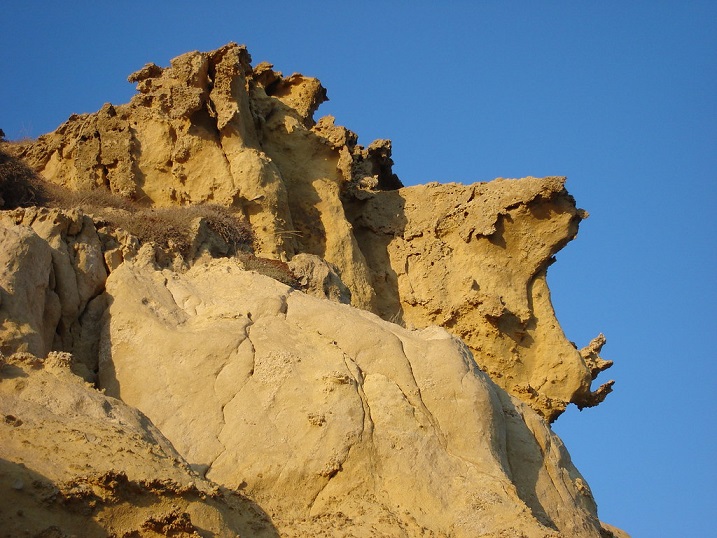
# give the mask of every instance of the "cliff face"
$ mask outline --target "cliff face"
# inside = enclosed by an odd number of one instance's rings
[[[35,142],[3,148],[33,166],[46,180],[78,191],[107,190],[153,208],[216,203],[249,220],[255,232],[257,254],[288,262],[307,294],[248,271],[239,259],[203,257],[180,263],[170,253],[80,211],[29,207],[0,213],[0,304],[2,352],[11,358],[1,373],[0,391],[20,375],[41,384],[42,362],[31,358],[65,351],[65,380],[76,374],[104,389],[108,401],[142,411],[162,433],[145,433],[150,425],[141,413],[136,434],[184,467],[180,474],[140,458],[132,465],[118,460],[110,469],[89,461],[95,475],[122,470],[131,484],[152,476],[179,484],[189,475],[199,484],[207,479],[247,498],[187,492],[175,513],[159,503],[155,511],[189,534],[207,527],[199,519],[212,517],[218,533],[294,536],[327,532],[333,536],[608,536],[614,532],[600,525],[591,492],[548,425],[572,402],[582,407],[599,404],[611,389],[611,382],[593,391],[590,382],[611,363],[600,358],[602,334],[581,351],[566,339],[553,313],[545,276],[554,254],[576,235],[583,213],[564,189],[564,178],[501,180],[467,186],[452,184],[403,188],[393,173],[389,141],[358,146],[356,135],[325,117],[315,123],[312,116],[327,94],[316,78],[283,76],[264,63],[253,68],[245,48],[231,44],[213,52],[183,54],[164,69],[151,63],[129,77],[139,91],[128,105],[106,105],[96,114],[77,116]],[[85,510],[103,531],[169,532],[138,508],[125,528],[106,501]],[[3,413],[20,421],[52,407],[49,399],[33,400],[24,387]],[[34,468],[51,483],[77,479],[76,473]],[[8,444],[2,457],[12,464],[36,465]],[[79,397],[97,400],[93,388],[73,378]],[[129,430],[107,436],[106,447],[118,445]],[[58,501],[49,508],[61,524],[65,515]],[[70,449],[38,442],[37,452]],[[240,519],[225,515],[233,501]],[[11,436],[24,430],[6,425]],[[93,460],[89,451],[77,461]]]
[[[173,60],[170,68],[162,69],[151,63],[128,78],[137,83],[138,93],[127,106],[106,105],[95,114],[72,117],[55,132],[44,136],[21,156],[47,179],[78,190],[106,187],[113,192],[153,205],[213,203],[234,207],[248,217],[256,233],[260,253],[289,260],[297,252],[315,254],[340,267],[342,280],[352,288],[354,305],[366,308],[374,302],[374,292],[368,280],[367,267],[343,212],[341,197],[347,191],[400,186],[398,179],[391,173],[390,141],[376,141],[367,148],[357,145],[357,135],[335,125],[329,116],[314,124],[312,117],[317,106],[326,99],[326,92],[316,79],[295,75],[285,78],[264,63],[252,69],[245,47],[229,45],[210,53],[189,53]]]

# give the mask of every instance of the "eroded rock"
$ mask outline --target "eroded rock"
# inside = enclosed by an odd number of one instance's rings
[[[337,267],[314,255],[300,253],[294,256],[288,265],[301,284],[302,290],[311,295],[346,304],[351,304],[351,291],[342,281]]]
[[[463,339],[471,349],[479,365],[498,385],[527,402],[547,418],[553,421],[571,401],[582,407],[595,405],[604,399],[611,383],[593,392],[590,381],[613,363],[597,358],[598,347],[593,344],[591,352],[579,352],[563,333],[555,316],[546,282],[546,272],[555,254],[577,234],[579,221],[586,216],[564,189],[564,177],[496,181],[466,186],[456,184],[419,186],[374,194],[353,209],[352,222],[360,247],[372,272],[372,283],[376,291],[376,311],[385,319],[397,320],[416,327],[438,324]]]
[[[565,337],[555,319],[544,275],[556,252],[574,237],[584,215],[564,189],[564,178],[528,178],[470,185],[429,185],[402,189],[392,169],[390,140],[378,140],[364,148],[357,143],[357,136],[328,116],[315,122],[312,115],[327,96],[318,80],[296,74],[285,77],[266,62],[252,68],[247,50],[233,43],[209,53],[192,52],[173,59],[169,68],[149,64],[129,77],[139,92],[128,105],[107,105],[95,114],[72,117],[56,131],[31,144],[13,149],[50,180],[76,189],[104,188],[156,205],[219,203],[245,213],[256,233],[258,253],[286,261],[301,253],[319,257],[336,268],[339,279],[349,288],[352,305],[377,313],[385,319],[422,327],[437,323],[467,341],[480,365],[502,387],[525,401],[552,421],[572,402],[581,407],[599,404],[611,390],[611,382],[592,390],[596,360],[584,358]],[[122,260],[120,251],[108,252],[107,265],[114,269]]]
[[[356,135],[333,125],[333,120],[322,121],[314,130],[313,112],[326,98],[326,91],[316,79],[296,74],[285,78],[265,63],[253,70],[245,47],[231,44],[209,53],[192,52],[173,59],[169,68],[149,64],[128,78],[137,84],[138,93],[128,105],[107,105],[95,114],[75,115],[56,130],[28,146],[18,146],[13,149],[50,181],[78,190],[101,188],[154,205],[215,203],[243,209],[255,229],[260,253],[288,259],[296,252],[307,252],[344,266],[344,277],[356,290],[354,299],[368,305],[372,297],[360,256],[343,217],[339,195],[344,183],[354,186],[401,186],[390,170],[390,143],[381,140],[365,149],[356,143]],[[327,244],[325,236],[336,239]],[[343,142],[336,133],[344,133]]]
[[[31,207],[0,213],[0,232],[2,239],[0,285],[3,298],[0,302],[1,336],[4,353],[27,351],[43,358],[52,350],[74,351],[80,359],[77,364],[83,376],[91,380],[96,367],[96,352],[91,349],[100,336],[96,333],[98,316],[104,309],[100,299],[108,272],[101,242],[92,219],[76,210],[63,210]]]

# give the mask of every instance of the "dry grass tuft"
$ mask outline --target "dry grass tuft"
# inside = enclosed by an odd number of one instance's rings
[[[270,259],[258,257],[251,253],[247,252],[240,252],[236,255],[243,265],[245,270],[254,271],[279,281],[289,286],[297,289],[301,289],[301,284],[299,280],[287,264],[279,260]]]
[[[158,208],[142,208],[132,212],[115,212],[111,215],[101,212],[102,218],[110,223],[127,231],[138,238],[142,243],[153,242],[164,249],[178,252],[185,258],[190,254],[193,241],[196,234],[196,224],[199,219],[203,219],[208,227],[226,243],[230,254],[253,249],[254,235],[249,223],[239,218],[224,207],[212,205],[196,205],[194,206]]]
[[[185,258],[189,255],[196,232],[197,219],[203,219],[207,226],[225,242],[228,248],[228,254],[253,249],[254,235],[248,222],[234,214],[228,209],[217,205],[201,205],[181,207],[157,208],[144,207],[129,199],[114,194],[105,189],[96,189],[88,191],[73,191],[45,181],[21,160],[0,149],[0,209],[12,209],[20,207],[41,206],[65,209],[77,208],[113,227],[121,228],[138,238],[142,242],[154,242],[161,248],[181,254]]]

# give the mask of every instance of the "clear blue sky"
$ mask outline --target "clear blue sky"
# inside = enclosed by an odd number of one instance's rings
[[[602,330],[609,339],[603,355],[616,363],[603,377],[616,379],[615,391],[599,408],[563,415],[555,426],[595,493],[601,518],[642,538],[715,535],[717,408],[717,322],[717,217],[717,2],[678,1],[448,2],[251,2],[171,1],[51,2],[4,0],[0,22],[0,124],[10,139],[52,131],[72,113],[97,111],[104,102],[126,103],[135,90],[125,76],[150,61],[167,66],[170,58],[190,50],[211,50],[231,40],[247,44],[255,62],[267,60],[287,74],[297,71],[322,79],[331,100],[318,110],[357,132],[365,145],[375,138],[393,139],[395,170],[407,185],[437,180],[468,182],[504,177],[567,175],[569,190],[592,215],[582,226],[578,238],[560,253],[549,275],[556,311],[568,337],[582,346]]]

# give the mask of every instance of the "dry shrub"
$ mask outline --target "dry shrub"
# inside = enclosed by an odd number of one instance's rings
[[[229,255],[244,250],[253,250],[254,234],[248,222],[232,213],[229,209],[215,205],[202,205],[161,208],[147,208],[129,199],[114,194],[103,188],[86,191],[74,191],[46,181],[19,159],[0,149],[0,209],[13,209],[18,207],[43,206],[65,209],[77,208],[111,226],[121,228],[138,238],[142,242],[153,242],[164,249],[178,253],[185,257],[189,256],[196,231],[196,219],[204,219],[206,225],[226,243]]]
[[[75,208],[79,209],[88,214],[96,214],[103,216],[107,209],[118,209],[130,212],[135,212],[141,210],[142,208],[129,199],[112,193],[104,188],[85,191],[74,191],[45,181],[46,185],[45,190],[48,194],[47,206],[64,209]]]
[[[286,263],[279,260],[270,259],[258,257],[251,253],[247,252],[240,252],[236,255],[241,262],[245,270],[255,271],[263,275],[270,277],[296,289],[300,289],[301,285],[299,280]]]
[[[204,219],[208,227],[226,243],[229,254],[253,249],[254,236],[249,223],[233,214],[227,208],[213,205],[196,205],[192,206],[159,208],[144,208],[131,212],[116,212],[110,215],[103,214],[103,219],[112,225],[120,227],[138,238],[142,242],[153,242],[165,249],[178,252],[185,258],[191,254],[191,249],[196,231],[195,226],[198,219]]]
[[[138,238],[141,243],[153,242],[163,249],[180,254],[186,259],[191,253],[197,219],[204,219],[206,225],[229,246],[229,254],[235,254],[246,270],[252,270],[298,289],[302,286],[287,264],[282,261],[258,257],[253,254],[254,235],[250,225],[246,220],[239,218],[228,209],[217,205],[201,205],[159,208],[144,207],[131,200],[114,194],[103,188],[86,191],[73,191],[46,181],[19,159],[8,154],[0,149],[0,209],[10,209],[35,205],[65,209],[77,208],[110,226],[123,229]]]
[[[44,205],[48,197],[44,187],[44,183],[34,171],[19,159],[0,149],[0,209],[13,209],[19,207],[27,207],[35,205]]]
[[[159,209],[143,208],[129,212],[116,212],[109,215],[102,211],[102,218],[112,226],[121,228],[137,238],[142,244],[151,242],[165,250],[177,252],[186,258],[189,254],[191,243],[190,231],[191,219],[183,219],[181,215],[170,209]]]
[[[234,251],[247,250],[247,247],[253,247],[255,237],[251,226],[246,220],[240,219],[225,207],[211,204],[203,205],[190,206],[187,210],[196,217],[203,218],[211,230],[219,236]]]

